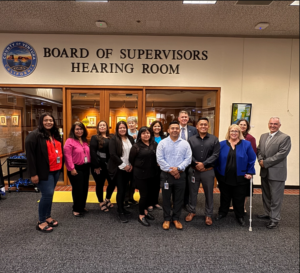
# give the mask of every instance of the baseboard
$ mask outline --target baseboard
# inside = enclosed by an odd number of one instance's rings
[[[285,185],[285,189],[298,189],[299,191],[300,187],[300,186],[297,186]],[[261,188],[261,185],[253,185],[253,188]]]

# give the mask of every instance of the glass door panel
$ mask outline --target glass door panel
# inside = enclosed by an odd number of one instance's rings
[[[79,121],[83,123],[87,129],[88,134],[87,139],[89,144],[92,136],[97,134],[97,125],[100,120],[100,92],[81,92],[79,93],[72,93],[71,96],[72,109],[71,118],[71,124],[70,128],[75,122]],[[94,183],[94,179],[92,175],[90,175],[89,181]]]
[[[127,122],[128,117],[134,117],[138,120],[137,129],[141,126],[142,119],[141,121],[141,107],[142,109],[141,100],[141,92],[129,92],[123,91],[125,92],[110,92],[109,97],[109,121],[110,133],[115,133],[116,124],[122,120]]]

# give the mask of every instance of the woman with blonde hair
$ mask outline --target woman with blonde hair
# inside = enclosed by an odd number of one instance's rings
[[[228,213],[231,200],[233,204],[235,215],[239,224],[245,227],[244,214],[244,201],[249,189],[249,180],[255,172],[254,166],[256,158],[256,156],[249,141],[244,140],[243,133],[238,125],[233,124],[229,127],[225,137],[226,140],[220,142],[220,152],[218,160],[215,163],[215,172],[220,192],[220,208],[216,220],[219,220],[225,217]]]

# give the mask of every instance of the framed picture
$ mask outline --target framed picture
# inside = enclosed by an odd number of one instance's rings
[[[7,126],[7,121],[6,116],[0,116],[0,126]]]
[[[147,117],[147,121],[146,122],[148,123],[145,125],[149,127],[154,120],[155,122],[155,117]]]
[[[12,126],[19,126],[19,116],[17,115],[13,115],[11,118],[11,122]]]
[[[250,103],[234,103],[233,102],[232,107],[231,124],[237,124],[237,122],[241,119],[245,119],[250,123],[252,108],[252,104]]]
[[[117,116],[117,123],[120,121],[125,121],[126,122],[127,120],[126,116]]]
[[[89,122],[87,125],[87,127],[96,127],[97,121],[97,117],[95,116],[87,116],[87,118]]]

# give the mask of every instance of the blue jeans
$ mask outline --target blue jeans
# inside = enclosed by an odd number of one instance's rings
[[[48,179],[39,181],[38,185],[37,185],[42,194],[39,205],[39,222],[42,223],[46,222],[47,218],[51,217],[51,213],[52,201],[54,193],[54,190],[56,186],[57,182],[59,178],[60,170],[57,171],[49,172]]]

